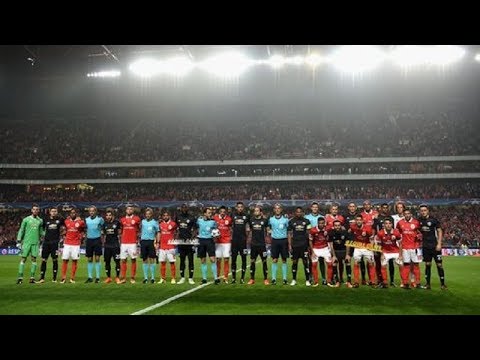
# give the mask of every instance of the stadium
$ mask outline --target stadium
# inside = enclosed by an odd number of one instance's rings
[[[349,45],[20,45],[0,47],[0,139],[0,290],[0,314],[131,315],[236,315],[479,314],[480,278],[480,144],[479,138],[480,48],[474,45]]]

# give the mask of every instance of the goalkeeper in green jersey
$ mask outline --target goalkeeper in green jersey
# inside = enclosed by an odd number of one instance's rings
[[[43,221],[39,216],[40,209],[38,205],[33,204],[31,209],[32,215],[25,217],[22,221],[17,237],[17,246],[20,250],[21,260],[19,266],[17,284],[23,284],[23,276],[26,258],[30,255],[32,263],[30,273],[30,283],[35,283],[34,277],[37,266],[36,259],[38,255],[40,242],[40,238],[44,236]]]

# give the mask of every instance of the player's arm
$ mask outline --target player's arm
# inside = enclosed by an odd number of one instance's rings
[[[290,253],[292,250],[292,233],[293,227],[291,223],[291,222],[288,223],[287,231],[287,235],[288,249]]]
[[[436,231],[437,229],[437,240],[436,251],[441,251],[442,247],[443,235],[443,230],[441,227],[439,223],[437,225]]]
[[[331,253],[332,257],[332,262],[334,262],[334,264],[337,260],[334,247],[333,244],[333,239],[329,236],[331,235],[327,235],[327,243]]]
[[[348,245],[346,245],[346,253],[345,260],[349,262],[350,262],[351,257],[350,254],[350,248],[352,248]],[[350,241],[352,241],[354,239],[354,235],[350,232],[347,232],[348,234],[347,240]]]
[[[17,247],[21,247],[21,244],[23,240],[25,234],[25,230],[27,225],[27,218],[24,218],[22,221],[19,231],[17,235]]]

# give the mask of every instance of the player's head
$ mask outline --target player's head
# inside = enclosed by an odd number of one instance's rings
[[[359,213],[357,216],[356,214],[355,221],[356,223],[359,227],[363,225],[363,218]]]
[[[223,206],[220,206],[218,211],[220,216],[222,216],[222,217],[226,215],[227,210],[225,206],[221,205]]]
[[[93,206],[90,206],[88,211],[90,216],[91,218],[92,216],[92,218],[96,216],[97,212],[97,210],[96,206],[92,205]]]
[[[170,213],[169,211],[165,209],[165,210],[162,211],[162,220],[167,221],[171,220],[170,219]]]
[[[365,211],[369,212],[371,210],[372,206],[371,202],[369,201],[371,200],[365,200],[363,203],[363,207]]]
[[[146,208],[145,213],[145,218],[148,220],[152,219],[153,215],[153,210],[150,208]]]
[[[126,208],[126,213],[129,217],[130,216],[134,213],[134,207],[132,205],[128,205]]]
[[[254,212],[253,212],[255,217],[260,217],[262,214],[262,208],[259,206],[255,206],[254,208]]]
[[[33,216],[38,216],[40,211],[40,208],[38,204],[32,204],[31,212]]]
[[[58,209],[55,207],[51,207],[49,211],[50,216],[53,218],[57,216],[58,214]]]
[[[412,217],[412,213],[410,209],[407,208],[403,210],[403,214],[405,218],[405,220],[409,221]]]
[[[325,227],[326,223],[325,218],[323,217],[318,217],[317,222],[318,227],[319,229],[323,229]]]
[[[72,220],[76,219],[77,215],[77,212],[75,208],[72,208],[69,213],[69,215]]]
[[[393,226],[393,219],[388,217],[389,218],[385,218],[383,224],[384,228],[389,231],[392,230]]]
[[[301,207],[296,207],[295,210],[295,217],[300,218],[303,216],[303,208]]]
[[[419,208],[420,214],[423,217],[428,217],[429,215],[429,209],[427,205],[425,204],[421,204]]]
[[[334,204],[330,206],[330,213],[331,215],[336,216],[338,213],[338,205]]]
[[[397,202],[395,206],[395,210],[397,214],[402,215],[403,215],[403,213],[405,209],[405,204],[402,202]]]
[[[183,205],[182,203],[180,210],[183,214],[187,214],[188,212],[188,207],[186,203],[184,203]]]
[[[273,208],[274,214],[278,216],[280,216],[282,214],[283,208],[281,204],[277,203],[276,203]]]
[[[312,202],[310,209],[311,209],[311,213],[316,214],[318,214],[319,210],[319,204],[316,202]]]
[[[380,207],[380,209],[381,213],[385,215],[386,214],[388,214],[389,210],[389,205],[386,203],[382,203]]]
[[[237,202],[236,207],[236,209],[238,213],[242,213],[243,212],[245,207],[243,203],[244,202]]]
[[[341,222],[339,220],[335,220],[333,223],[333,227],[335,231],[340,231],[341,229]]]
[[[204,214],[205,218],[210,219],[212,215],[212,210],[209,208],[205,208],[203,211],[203,216]]]
[[[110,222],[114,219],[114,217],[113,210],[110,208],[109,207],[106,211],[105,216],[107,221]]]
[[[357,209],[357,207],[355,203],[354,202],[350,202],[347,207],[348,207],[349,212],[351,213],[355,213]]]

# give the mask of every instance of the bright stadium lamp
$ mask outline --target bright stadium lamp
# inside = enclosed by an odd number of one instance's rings
[[[93,77],[108,78],[112,78],[121,76],[121,72],[117,70],[112,70],[110,71],[106,71],[92,72],[87,74],[87,77]]]
[[[185,75],[193,69],[195,65],[191,60],[186,57],[181,56],[179,57],[175,57],[164,61],[159,65],[161,72],[169,75],[180,76]]]
[[[322,58],[317,54],[311,54],[305,58],[305,63],[313,67],[315,67],[319,65],[322,61]]]
[[[352,46],[344,46],[339,49],[330,57],[330,61],[336,68],[342,72],[352,74],[361,73],[372,69],[379,65],[385,58],[384,52],[374,46],[364,45],[354,45]]]
[[[240,53],[234,52],[230,52],[211,57],[199,64],[200,67],[206,71],[214,75],[222,77],[237,77],[246,70],[249,66],[253,64],[253,61],[249,59],[244,55]]]
[[[287,61],[287,63],[295,65],[300,65],[304,64],[305,60],[303,57],[299,56],[294,56],[296,57],[291,57],[286,59]]]
[[[279,69],[280,68],[286,63],[286,59],[283,56],[279,55],[274,55],[266,62],[270,65],[275,69]]]
[[[478,54],[475,56],[475,60],[480,62],[480,54]]]
[[[406,45],[404,46],[400,46],[398,47],[390,53],[390,58],[393,62],[399,66],[408,68],[409,67],[424,65],[429,62],[429,52],[427,48],[422,46],[414,45]]]
[[[462,59],[465,54],[465,49],[457,46],[447,45],[439,45],[431,48],[430,53],[429,62],[434,65],[445,66],[449,65]]]
[[[148,78],[158,74],[161,70],[161,64],[159,61],[152,59],[143,59],[133,62],[129,67],[130,71],[131,71],[136,75],[144,78]]]

